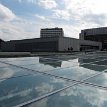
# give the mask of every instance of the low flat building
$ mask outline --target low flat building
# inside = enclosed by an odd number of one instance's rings
[[[41,29],[40,35],[41,34],[40,38],[29,39],[19,40],[15,40],[9,41],[2,43],[2,51],[6,51],[19,52],[34,52],[36,51],[43,52],[45,51],[50,52],[48,51],[53,52],[70,51],[75,51],[88,50],[92,49],[96,50],[100,50],[102,47],[102,43],[100,42],[85,40],[81,40],[73,38],[64,37],[64,33],[62,28],[53,28],[47,29],[48,28],[44,29]],[[61,33],[56,33],[59,32]],[[47,33],[44,33],[45,32]]]
[[[4,43],[2,43],[2,50],[5,51],[10,51],[23,52],[27,52],[31,51],[29,52],[40,51],[58,51],[58,38],[33,38],[35,39],[30,39],[18,40],[8,41]]]
[[[84,50],[94,49],[95,50],[99,50],[103,47],[102,46],[101,42],[97,42],[84,40],[74,39],[76,38],[70,38],[65,37],[61,38],[40,38],[32,39],[18,40],[3,42],[2,43],[2,51],[20,52],[36,52],[34,51],[42,52],[47,51],[48,53],[48,51],[52,52],[65,51],[80,51],[81,49]]]

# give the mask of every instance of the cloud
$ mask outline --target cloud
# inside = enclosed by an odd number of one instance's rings
[[[47,102],[48,102],[48,98],[43,98],[45,99],[41,99],[40,101],[35,102],[29,105],[32,107],[48,107]]]
[[[20,15],[20,18],[16,15],[8,8],[6,6],[0,5],[0,21],[1,19],[0,32],[1,38],[6,39],[4,40],[15,39],[34,38],[36,38],[40,36],[40,30],[41,28],[60,27],[64,29],[65,36],[68,37],[79,38],[79,34],[82,28],[83,29],[97,27],[106,26],[107,24],[107,18],[106,20],[107,14],[107,5],[106,7],[107,1],[103,0],[97,0],[97,2],[92,0],[60,0],[60,2],[56,0],[16,0],[19,2],[24,4],[24,2],[27,2],[27,6],[33,4],[34,4],[36,8],[37,10],[39,10],[32,13],[34,14],[30,13],[31,16],[22,15],[24,16],[24,20]],[[41,9],[42,11],[42,16],[41,13]],[[46,9],[45,11],[43,10]],[[18,18],[20,19],[15,19]],[[5,21],[7,22],[2,22]]]
[[[35,16],[40,19],[42,20],[46,20],[45,16],[43,16],[36,14]]]
[[[57,4],[55,0],[18,0],[19,3],[25,2],[30,3],[37,5],[40,5],[38,6],[42,7],[46,9],[52,9],[57,7]]]
[[[1,101],[13,98],[17,96],[22,97],[26,97],[27,95],[27,98],[32,91],[33,90],[29,88],[29,89],[24,90],[14,93],[13,92],[17,90],[14,89],[9,92],[7,93],[9,94],[5,93],[8,95],[5,95],[1,97],[0,96],[0,101]],[[6,92],[6,91],[5,90],[5,92]]]
[[[72,96],[76,96],[78,99],[79,97],[80,99],[81,95],[84,100],[84,102],[88,102],[86,103],[89,104],[91,106],[102,107],[104,103],[106,100],[106,91],[105,90],[101,90],[96,88],[88,87],[90,86],[85,86],[85,89],[84,86],[80,85],[78,86],[80,87],[74,86],[76,87],[72,87],[72,89],[70,88],[60,93],[60,96],[58,97],[60,100],[60,97],[64,98],[62,97],[67,97],[68,95],[68,97]],[[80,104],[84,105],[84,103],[80,103],[79,104],[80,107],[82,105]],[[86,94],[86,93],[90,93],[91,94]],[[81,100],[81,102],[82,102],[82,98]],[[75,97],[73,97],[71,97],[73,98]],[[74,104],[76,104],[75,102]]]
[[[14,71],[10,68],[8,66],[2,69],[1,70],[0,75],[0,79],[4,79],[2,80],[0,80],[0,82],[5,80],[7,80],[2,78],[9,78],[13,76],[14,75]]]
[[[69,11],[65,10],[61,10],[57,9],[52,11],[55,12],[53,14],[53,18],[59,19],[70,20],[70,15]]]
[[[40,95],[48,93],[54,90],[54,89],[53,85],[51,85],[47,83],[42,83],[40,86],[36,86],[35,88],[38,93],[40,93]]]
[[[55,0],[38,0],[38,5],[46,9],[52,9],[57,7],[57,2],[56,4]]]
[[[35,17],[41,20],[48,21],[50,20],[46,17],[38,14],[35,14]]]
[[[63,0],[64,5],[65,3],[65,8],[69,10],[72,9],[70,10],[74,11],[79,14],[83,14],[88,12],[99,13],[106,13],[107,8],[106,3],[107,5],[107,1],[105,0],[97,0],[97,2],[93,0]],[[80,13],[81,12],[83,13]]]
[[[83,20],[87,21],[89,23],[94,23],[100,25],[105,25],[106,20],[107,18],[105,14],[87,14],[83,16]]]
[[[103,0],[97,0],[97,2],[93,0],[63,0],[64,6],[65,6],[64,9],[68,11],[70,11],[68,12],[72,14],[71,15],[73,18],[78,20],[80,24],[83,23],[87,24],[88,26],[89,24],[90,23],[86,21],[90,21],[92,25],[96,25],[94,26],[98,25],[100,26],[101,24],[101,26],[107,23],[106,17],[107,15],[107,11],[106,13],[107,9],[107,5],[106,7],[107,1]]]
[[[36,4],[37,2],[37,0],[18,0],[19,3],[26,2]]]
[[[36,34],[37,29],[36,31],[35,29],[35,33],[33,30],[33,32],[27,31],[28,25],[30,30],[30,26],[32,25],[28,24],[18,23],[19,24],[15,23],[16,24],[9,23],[5,23],[1,22],[0,25],[0,34],[2,39],[5,40],[10,40],[23,39],[35,37],[39,36],[37,35]],[[31,29],[34,27],[33,25]]]
[[[14,13],[8,8],[1,4],[0,5],[0,20],[3,21],[10,21],[14,19],[16,17]]]

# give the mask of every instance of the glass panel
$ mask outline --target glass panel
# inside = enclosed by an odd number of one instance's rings
[[[107,59],[107,57],[103,56],[105,57],[98,57],[95,59],[100,60]]]
[[[51,62],[51,64],[47,63],[48,64],[42,64],[28,65],[23,65],[21,66],[27,68],[37,71],[42,71],[42,72],[56,69],[59,69],[61,65],[60,63],[56,63],[52,64]]]
[[[8,64],[0,63],[0,68],[10,66]]]
[[[106,86],[107,88],[107,73],[103,73],[103,74],[97,76],[86,81],[89,82],[90,82],[94,84],[100,85],[105,87]]]
[[[70,62],[64,61],[60,62],[62,61],[44,61],[43,59],[39,59],[39,63],[33,64],[29,65],[31,64],[27,65],[22,64],[20,65],[26,68],[29,68],[34,70],[43,71],[47,71],[56,69],[70,67],[75,66],[79,66],[79,64],[74,62]]]
[[[0,64],[0,107],[11,107],[28,101],[42,96],[54,91],[55,91],[64,87],[72,84],[72,82],[68,82],[64,80],[38,74],[38,73],[34,72],[34,74],[29,70],[27,70],[12,66],[1,63]],[[86,54],[85,57],[80,55],[80,57],[87,58],[95,58],[96,56],[96,59],[78,59],[78,58],[66,55],[58,56],[40,57],[34,57],[14,58],[1,58],[0,60],[3,61],[13,64],[25,67],[29,69],[31,69],[41,71],[48,71],[48,73],[59,76],[69,78],[69,79],[82,80],[97,73],[106,69],[107,67],[105,66],[94,65],[87,64],[81,65],[78,63],[89,63],[94,61],[101,60],[97,57],[100,55],[91,55]],[[107,107],[107,96],[106,91],[91,87],[81,85],[73,87],[69,89],[56,94],[46,98],[31,105],[28,107],[72,107],[70,106],[79,107]],[[92,78],[86,81],[92,83],[104,86],[107,86],[106,84],[107,78],[106,80],[107,74],[105,73],[104,73],[100,75]],[[100,61],[101,65],[104,64],[106,65],[107,61],[106,59],[106,62]],[[15,78],[11,78],[12,76],[13,77],[16,76]],[[18,76],[23,76],[21,77],[16,77]],[[6,79],[6,78],[10,78],[10,79]]]
[[[23,61],[28,60],[32,60],[37,58],[39,57],[18,57],[16,58],[0,58],[0,61],[10,61],[8,62],[15,61],[22,61],[25,60]]]
[[[103,65],[107,65],[107,60],[103,60],[105,61],[100,61],[93,64]]]
[[[62,60],[67,61],[76,59],[76,57],[68,55],[59,55],[61,56],[58,55],[57,56],[53,56],[41,57],[45,59],[49,59],[53,60],[51,59],[56,60]]]
[[[12,107],[16,105],[27,101],[32,99],[37,98],[48,93],[64,87],[64,86],[72,84],[73,83],[68,83],[68,82],[61,79],[57,79],[52,77],[40,75],[41,74],[34,74],[36,75],[31,75],[27,76],[14,78],[7,80],[1,81],[0,84],[0,107]]]
[[[66,61],[62,61],[62,65],[61,66],[62,68],[75,66],[79,66],[80,64],[78,61],[78,59],[74,59],[72,60]]]
[[[39,58],[39,62],[42,64],[46,64],[53,65],[53,67],[56,63],[56,65],[60,67],[64,67],[77,66],[79,65],[78,60],[79,59],[72,59],[72,62],[71,60],[67,61],[61,61],[57,60],[57,61],[53,59],[51,59]],[[57,64],[58,64],[59,65],[57,65]]]
[[[89,63],[97,61],[96,59],[81,59],[80,57],[79,61],[81,64],[84,63]]]
[[[7,59],[7,62],[5,59],[5,62],[16,65],[26,65],[39,63],[39,57],[35,57],[35,58],[30,57],[28,58],[23,58],[21,59],[20,57],[20,61],[17,57],[17,59],[13,58],[15,59]]]
[[[70,79],[74,79],[79,80],[86,78],[89,76],[94,75],[92,74],[98,73],[96,71],[88,69],[81,67],[77,67],[79,66],[75,67],[62,69],[51,71],[49,73],[60,76],[65,77]]]
[[[0,80],[8,78],[11,78],[15,76],[16,78],[16,76],[20,76],[24,75],[33,74],[27,70],[15,67],[11,66],[7,66],[9,67],[0,68]]]
[[[65,90],[61,92],[48,97],[37,102],[31,104],[25,107],[107,107],[107,91],[91,87],[82,85],[77,85],[79,86],[74,86],[71,88]]]
[[[107,67],[106,66],[102,66],[89,64],[86,64],[82,65],[79,66],[92,70],[98,71],[102,71],[106,69],[107,69]]]
[[[37,58],[32,59],[34,58],[27,60],[28,59],[20,60],[18,59],[17,61],[16,59],[12,61],[12,58],[11,61],[5,61],[7,62],[11,64],[12,64],[24,67],[36,70],[43,71],[52,70],[58,68],[62,68],[75,66],[79,66],[78,59],[73,59],[73,61],[61,61],[52,59],[48,59],[36,57]]]
[[[20,65],[26,68],[28,68],[39,71],[43,71],[41,72],[46,71],[53,70],[63,68],[67,68],[75,66],[80,66],[78,65],[80,64],[71,62],[63,61],[61,62],[42,62],[41,64],[27,65]]]

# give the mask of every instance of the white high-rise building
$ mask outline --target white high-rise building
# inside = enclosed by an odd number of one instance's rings
[[[64,37],[64,32],[62,28],[61,28],[55,27],[57,28],[49,28],[41,29],[40,34],[40,38],[50,38],[48,37],[55,38]]]

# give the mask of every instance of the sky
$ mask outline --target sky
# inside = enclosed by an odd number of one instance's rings
[[[59,27],[64,29],[64,31],[65,37],[78,38],[79,38],[79,33],[80,33],[82,29],[92,28],[101,27],[106,27],[107,25],[107,0],[0,0],[0,38],[7,41],[10,40],[14,40],[18,39],[19,40],[21,39],[38,38],[40,37],[40,29],[43,28],[50,28]]]

